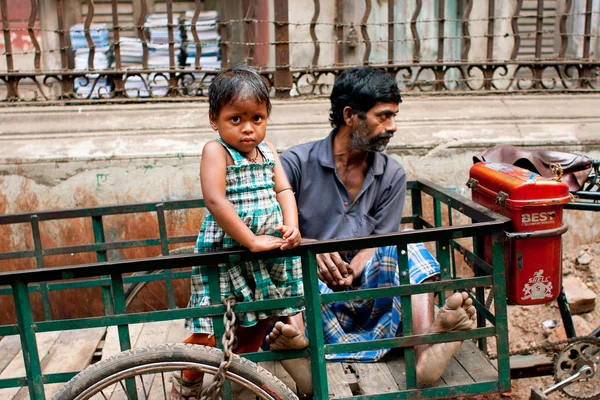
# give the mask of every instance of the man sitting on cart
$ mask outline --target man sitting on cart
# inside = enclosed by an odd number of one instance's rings
[[[333,129],[327,138],[293,147],[283,153],[281,160],[298,202],[300,229],[304,238],[319,240],[398,232],[406,193],[406,175],[402,165],[383,152],[396,131],[395,118],[401,98],[397,83],[386,72],[368,67],[356,67],[344,71],[335,82],[331,96],[331,108],[330,119]],[[353,287],[369,288],[399,285],[397,246],[379,248],[363,249],[357,252],[320,254],[317,258],[320,293],[343,290]],[[401,310],[399,298],[353,302],[338,302],[323,307],[324,335],[326,343],[342,343],[391,338],[400,333]],[[465,292],[453,294],[434,319],[433,292],[412,296],[413,334],[441,332],[472,329],[475,318],[475,310]],[[459,349],[461,342],[453,342],[419,346],[415,348],[418,381],[424,384],[434,383],[441,375],[452,357]],[[439,265],[422,244],[412,245],[408,247],[410,282],[416,284],[435,279],[439,274]],[[305,334],[293,326],[278,323],[266,340],[273,346],[287,348],[306,346]],[[328,355],[328,360],[345,361],[377,361],[386,353],[386,349]],[[308,375],[310,371],[308,362],[305,371],[301,374],[296,360],[293,375]],[[301,389],[311,387],[310,382],[297,382]]]

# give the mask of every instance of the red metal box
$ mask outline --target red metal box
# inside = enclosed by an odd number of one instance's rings
[[[544,304],[556,299],[560,293],[562,282],[562,260],[561,235],[566,232],[567,226],[563,224],[562,212],[564,204],[570,201],[568,186],[561,182],[542,177],[534,172],[508,164],[480,162],[471,167],[468,185],[472,190],[472,200],[512,220],[513,232],[506,232],[505,258],[507,297],[509,303],[524,305]],[[486,238],[485,249],[485,258],[489,262],[491,255],[491,238]]]

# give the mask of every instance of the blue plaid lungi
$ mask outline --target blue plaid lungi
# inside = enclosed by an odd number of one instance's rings
[[[401,304],[399,296],[394,298],[382,298],[360,301],[331,303],[323,306],[323,326],[325,343],[330,344],[360,342],[379,339],[394,338],[401,330]],[[360,289],[364,289],[399,286],[397,246],[387,246],[378,248],[375,254],[365,267]],[[439,275],[440,267],[437,261],[425,247],[422,243],[408,245],[409,271],[411,284],[418,284],[431,277]],[[370,362],[377,361],[387,353],[390,349],[381,349],[350,353],[330,354],[326,356],[327,360],[338,361],[355,361]],[[333,293],[331,289],[319,280],[319,289],[322,294]]]

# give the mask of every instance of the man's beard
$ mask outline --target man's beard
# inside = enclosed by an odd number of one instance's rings
[[[381,152],[385,150],[389,141],[393,134],[387,133],[382,133],[374,137],[370,137],[367,125],[365,121],[360,120],[356,130],[352,131],[350,138],[350,150],[356,150],[370,152]]]

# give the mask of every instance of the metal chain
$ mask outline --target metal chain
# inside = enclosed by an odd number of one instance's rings
[[[552,179],[560,182],[563,176],[563,169],[561,165],[557,163],[553,163],[549,165],[549,166],[553,175]]]
[[[554,342],[550,342],[542,345],[534,346],[527,348],[510,352],[508,356],[519,355],[528,355],[534,352],[537,352],[541,350],[547,350],[551,349],[555,347],[569,344],[585,339],[594,338],[590,336],[575,336],[577,337],[570,338],[563,340]],[[488,359],[497,359],[497,355],[488,355]]]
[[[232,295],[223,300],[226,307],[226,311],[223,318],[225,327],[225,332],[222,339],[223,351],[220,365],[214,376],[213,381],[207,388],[202,391],[198,397],[202,400],[206,400],[211,399],[215,400],[221,398],[221,391],[225,381],[226,374],[232,361],[233,355],[233,350],[236,344],[236,338],[235,333],[236,325],[236,317],[232,307],[236,304],[236,298]]]

